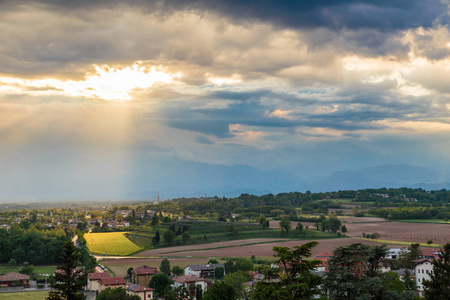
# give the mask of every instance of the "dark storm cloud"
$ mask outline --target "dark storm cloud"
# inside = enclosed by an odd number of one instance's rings
[[[313,1],[301,0],[265,0],[261,1],[247,0],[179,0],[157,1],[132,0],[127,2],[119,1],[89,1],[85,0],[79,1],[62,1],[42,0],[38,2],[56,9],[69,10],[90,9],[120,6],[128,6],[140,8],[150,13],[165,14],[182,10],[213,11],[237,19],[248,19],[269,22],[282,27],[303,28],[324,27],[332,29],[350,28],[354,29],[365,28],[376,28],[387,31],[417,27],[431,27],[439,17],[444,18],[448,7],[439,0],[422,1],[418,0],[371,0],[367,1],[351,0],[342,1],[328,0],[317,0]],[[2,1],[0,4],[11,6],[18,2],[25,3],[34,3],[38,1]]]

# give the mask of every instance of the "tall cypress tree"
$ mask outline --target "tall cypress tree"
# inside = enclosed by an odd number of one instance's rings
[[[60,258],[64,264],[57,267],[55,274],[55,284],[51,284],[53,289],[49,294],[46,300],[81,300],[86,298],[82,292],[86,281],[87,274],[83,270],[78,268],[81,264],[79,262],[81,255],[77,248],[70,239],[64,246],[62,254]]]

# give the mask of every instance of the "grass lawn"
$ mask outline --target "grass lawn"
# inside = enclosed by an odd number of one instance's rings
[[[49,293],[48,291],[39,291],[35,292],[25,292],[5,293],[0,293],[0,299],[5,300],[9,300],[7,299],[14,300],[45,300]]]
[[[42,275],[44,274],[53,274],[56,268],[56,266],[35,266],[34,273],[38,275],[38,278],[48,278],[45,276]],[[1,274],[5,274],[11,272],[19,272],[19,270],[23,267],[20,265],[14,266],[6,265],[2,265],[4,266],[0,266],[0,272]],[[1,300],[1,295],[0,298]]]
[[[125,232],[110,232],[106,233],[88,233],[84,235],[87,243],[87,246],[91,252],[99,254],[115,255],[122,256],[130,255],[143,249],[131,241],[125,236]]]

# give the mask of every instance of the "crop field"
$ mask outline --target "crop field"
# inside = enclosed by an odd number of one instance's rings
[[[445,244],[450,241],[450,226],[446,224],[418,223],[390,222],[380,222],[374,218],[374,222],[370,223],[369,218],[365,218],[367,222],[363,223],[347,223],[346,226],[348,230],[347,235],[351,237],[362,237],[362,233],[369,234],[378,233],[380,240],[410,243],[425,243],[429,240],[433,240],[433,244]]]
[[[273,247],[278,246],[291,247],[301,245],[309,241],[307,240],[287,240],[254,239],[248,240],[221,242],[205,245],[196,245],[175,247],[160,249],[148,250],[140,253],[137,255],[154,256],[177,257],[181,258],[192,257],[191,259],[208,258],[213,257],[217,258],[226,257],[244,257],[249,258],[253,255],[259,258],[273,257]],[[377,243],[375,242],[352,238],[338,238],[336,239],[330,239],[318,240],[319,245],[312,250],[313,256],[323,252],[331,252],[334,248],[354,243],[362,243],[376,245]]]
[[[99,254],[113,255],[124,256],[129,255],[143,249],[138,246],[131,241],[125,236],[125,232],[110,232],[108,233],[88,233],[84,235],[87,242],[87,246],[91,252]]]

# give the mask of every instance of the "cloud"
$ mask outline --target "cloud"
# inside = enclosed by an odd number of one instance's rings
[[[215,143],[212,140],[205,136],[199,135],[197,135],[196,140],[196,142],[203,144],[209,144],[211,145]]]

